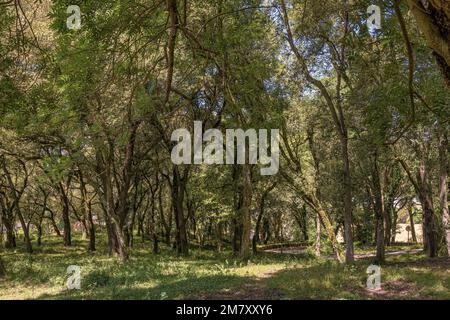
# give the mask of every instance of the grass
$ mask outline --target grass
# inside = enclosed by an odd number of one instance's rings
[[[176,256],[170,248],[162,246],[162,253],[158,255],[150,254],[150,243],[143,244],[139,243],[132,249],[130,261],[125,264],[119,262],[116,258],[107,256],[104,246],[94,253],[87,252],[87,242],[78,238],[73,241],[73,246],[68,248],[62,247],[60,238],[50,237],[44,239],[43,247],[36,247],[36,253],[30,256],[20,247],[13,251],[4,251],[2,256],[8,271],[8,276],[0,281],[0,299],[219,299],[450,299],[450,263],[448,259],[427,260],[423,254],[388,256],[386,264],[382,266],[382,290],[375,292],[366,291],[367,267],[372,263],[370,258],[358,260],[353,265],[345,266],[325,258],[317,259],[306,253],[302,255],[286,255],[263,253],[256,256],[246,265],[235,259],[229,251],[219,253],[208,250],[193,249],[189,257],[181,258]],[[67,278],[66,270],[69,265],[80,265],[82,275],[81,290],[67,290],[65,285]],[[359,253],[368,252],[370,248],[362,248]],[[405,248],[394,248],[400,250]]]

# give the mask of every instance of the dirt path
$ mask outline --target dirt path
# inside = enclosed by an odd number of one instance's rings
[[[304,247],[291,247],[289,248],[281,248],[265,250],[264,252],[280,254],[290,254],[297,255],[304,254],[308,248]],[[390,251],[386,251],[385,254],[386,256],[390,256],[410,254],[417,254],[423,252],[423,249],[414,249],[412,250],[406,250]],[[354,256],[356,260],[361,259],[376,257],[376,253],[365,253],[363,254],[355,254]],[[329,259],[334,259],[334,257],[330,255]]]
[[[305,253],[307,248],[305,247],[291,247],[287,248],[280,248],[264,250],[264,252],[274,253],[283,254],[301,254]]]
[[[423,252],[423,249],[414,249],[412,250],[408,250],[390,251],[386,251],[385,254],[387,256],[403,255],[408,254],[415,254]],[[362,259],[372,257],[376,257],[376,253],[368,253],[364,254],[356,254],[354,255],[355,259]]]
[[[212,293],[206,293],[199,296],[194,297],[193,299],[200,300],[273,300],[282,299],[284,295],[283,290],[274,288],[268,288],[263,284],[264,280],[268,278],[278,271],[280,271],[276,269],[262,273],[258,274],[256,278],[249,280],[249,282],[245,284],[240,286],[222,290],[218,292]]]

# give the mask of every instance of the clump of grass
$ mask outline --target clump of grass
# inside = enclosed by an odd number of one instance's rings
[[[111,275],[105,271],[94,271],[92,272],[87,274],[83,279],[83,284],[86,288],[90,289],[102,287],[106,287],[107,285],[111,283],[112,277],[112,275]]]

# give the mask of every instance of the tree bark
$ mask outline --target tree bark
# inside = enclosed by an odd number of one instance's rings
[[[0,199],[1,219],[3,224],[6,230],[6,237],[5,248],[8,249],[14,248],[16,247],[16,243],[14,229],[14,215],[12,211],[12,207],[8,204],[8,201],[5,193],[0,193]]]
[[[21,210],[20,199],[27,185],[28,181],[28,173],[26,172],[26,168],[25,163],[19,160],[23,168],[25,175],[25,180],[22,187],[20,191],[17,190],[6,164],[6,159],[2,158],[1,160],[3,168],[10,190],[11,195],[13,200],[15,210],[21,224],[22,229],[24,233],[24,238],[26,247],[26,251],[31,254],[33,251],[29,231],[29,225],[26,223]]]
[[[92,209],[92,205],[91,201],[88,201],[87,207],[88,213],[88,218],[89,238],[89,248],[88,248],[90,252],[96,251],[96,234],[95,225],[93,220]]]
[[[50,212],[50,216],[49,218],[53,228],[57,236],[60,237],[61,235],[61,233],[58,227],[54,218],[54,212],[52,211],[48,211]]]
[[[407,0],[409,7],[415,18],[419,28],[423,33],[428,43],[429,47],[433,50],[445,79],[448,87],[450,88],[450,2],[443,0]]]
[[[448,198],[448,180],[448,172],[449,168],[448,161],[448,139],[446,130],[442,130],[442,132],[440,136],[439,153],[440,172],[439,177],[439,200],[442,220],[443,232],[444,233],[443,242],[446,247],[447,251],[447,256],[450,256],[450,220],[447,196]]]
[[[5,267],[2,259],[0,255],[0,278],[4,277],[5,275],[6,277],[6,269]]]
[[[251,210],[252,192],[251,169],[249,164],[243,164],[243,181],[242,196],[243,198],[241,210],[241,216],[242,234],[240,250],[239,254],[241,259],[246,262],[250,257],[250,240],[251,218]]]
[[[438,249],[436,223],[435,219],[431,187],[429,183],[428,176],[427,167],[423,163],[419,168],[417,174],[417,178],[420,183],[420,195],[422,206],[424,213],[424,224],[426,244],[426,250],[430,258],[433,258],[437,256]]]
[[[348,150],[348,140],[346,132],[345,135],[341,137],[341,154],[343,159],[344,165],[344,238],[346,246],[345,261],[347,264],[353,262],[354,258],[353,231],[352,228],[352,213],[353,209],[352,200],[352,186],[350,168],[350,164]]]
[[[16,248],[16,242],[14,228],[14,222],[13,222],[7,218],[4,218],[3,222],[6,230],[6,237],[5,248],[9,249]]]
[[[173,170],[172,191],[172,203],[175,217],[176,229],[176,241],[177,253],[180,255],[185,256],[189,254],[188,241],[187,236],[186,223],[186,219],[184,215],[184,206],[183,208],[184,201],[185,189],[187,181],[187,177],[189,168],[185,168],[185,172],[182,177],[178,168],[174,166]]]
[[[315,244],[314,247],[315,255],[318,257],[320,257],[321,253],[321,224],[320,215],[318,214],[316,214],[315,224],[316,230]]]
[[[410,181],[413,185],[420,200],[423,212],[423,225],[424,233],[423,231],[424,248],[430,258],[436,257],[438,248],[435,217],[434,216],[434,212],[431,186],[428,179],[428,174],[427,167],[423,159],[417,170],[416,178],[414,178],[405,161],[401,160],[399,161],[406,172]]]
[[[327,107],[340,140],[341,154],[343,165],[343,186],[344,208],[344,239],[346,244],[345,263],[352,263],[354,259],[353,233],[352,226],[352,213],[353,209],[352,200],[352,184],[350,168],[350,163],[348,149],[348,133],[341,104],[341,81],[342,75],[338,67],[337,69],[337,98],[334,103],[332,96],[324,83],[313,76],[309,70],[307,62],[297,46],[291,28],[286,4],[284,0],[280,0],[283,21],[286,28],[288,42],[291,49],[299,63],[302,71],[307,81],[319,90],[326,103]]]
[[[260,201],[259,211],[255,227],[254,234],[252,240],[252,249],[254,254],[258,253],[257,252],[257,244],[260,240],[260,232],[261,222],[264,215],[265,206],[265,202],[267,197],[271,191],[275,188],[276,184],[277,183],[273,183],[269,188],[264,191]]]
[[[375,212],[376,222],[376,257],[377,263],[383,263],[385,259],[385,250],[384,217],[384,202],[382,189],[380,181],[377,156],[375,156],[373,165],[372,176],[372,183],[374,202],[373,207]]]
[[[63,229],[64,235],[63,240],[64,246],[71,246],[71,225],[70,221],[69,210],[70,206],[68,196],[67,196],[65,188],[62,183],[59,183],[59,187],[60,199],[62,206],[62,215],[64,228]]]
[[[409,199],[408,202],[407,208],[410,224],[411,231],[411,235],[413,243],[417,243],[417,239],[415,229],[415,225],[413,217],[413,210],[412,203],[412,199]]]
[[[93,221],[92,210],[92,205],[91,201],[87,197],[87,190],[83,175],[81,170],[78,170],[78,175],[80,182],[81,204],[81,208],[83,217],[87,217],[87,223],[86,230],[89,236],[89,245],[88,250],[92,252],[96,250],[96,241],[95,226]]]

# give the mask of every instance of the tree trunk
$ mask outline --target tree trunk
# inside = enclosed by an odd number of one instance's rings
[[[250,257],[250,240],[251,218],[251,211],[252,191],[251,170],[250,165],[246,164],[243,167],[243,181],[242,196],[243,198],[241,210],[241,216],[242,234],[240,250],[239,254],[241,259],[246,262]]]
[[[418,27],[423,33],[427,41],[430,48],[432,48],[445,79],[448,87],[450,88],[450,3],[445,0],[407,0],[410,9],[416,20]]]
[[[348,152],[348,138],[344,135],[341,139],[341,151],[342,159],[344,163],[344,210],[344,238],[346,246],[345,261],[346,264],[353,262],[354,258],[353,232],[352,227],[352,185],[351,178],[349,157]]]
[[[253,254],[256,254],[257,252],[257,245],[259,241],[260,225],[261,225],[262,217],[264,213],[263,204],[264,201],[262,200],[258,215],[257,220],[255,226],[254,234],[252,238],[252,248]]]
[[[256,223],[254,233],[252,240],[252,250],[255,255],[257,252],[257,244],[260,240],[260,234],[261,222],[264,215],[265,203],[266,199],[270,192],[271,191],[275,188],[276,184],[277,183],[274,183],[266,190],[263,193],[261,197],[259,209],[259,212]]]
[[[6,198],[6,194],[4,194],[0,193],[0,203],[1,215],[0,217],[5,229],[6,233],[6,237],[5,248],[8,249],[15,248],[16,246],[15,236],[14,231],[14,216],[12,212],[11,213],[12,209],[8,204]]]
[[[436,222],[435,220],[433,203],[431,187],[429,183],[427,170],[426,166],[422,164],[419,169],[417,175],[417,180],[420,181],[419,188],[420,186],[420,196],[422,207],[424,214],[424,240],[428,257],[433,258],[437,256],[438,248],[436,228]]]
[[[174,167],[173,171],[172,194],[172,203],[175,217],[176,227],[176,242],[177,254],[185,256],[189,254],[187,234],[186,227],[186,219],[184,215],[184,208],[183,208],[187,173],[188,168],[185,169],[185,174],[182,178],[178,169],[179,168]]]
[[[3,170],[6,176],[11,193],[14,202],[14,206],[17,215],[21,224],[24,234],[24,238],[26,246],[26,251],[31,254],[33,251],[30,238],[29,231],[29,227],[26,223],[21,211],[20,200],[22,194],[26,187],[27,183],[27,176],[25,179],[24,185],[20,193],[16,188],[6,164],[6,160],[2,157],[2,162]],[[26,168],[24,163],[22,163],[25,172]]]
[[[158,199],[158,204],[160,219],[162,225],[164,229],[165,244],[170,245],[171,224],[170,226],[168,222],[166,222],[166,221],[164,213],[164,207],[162,198],[162,194],[164,186],[163,182],[159,188]],[[169,210],[169,214],[171,215],[172,210]]]
[[[376,248],[377,246],[376,255],[376,259],[377,263],[383,263],[385,259],[385,245],[384,222],[384,203],[383,194],[381,186],[379,173],[377,156],[375,156],[372,174],[372,180],[373,194],[374,200],[373,207],[375,212],[376,222]]]
[[[266,245],[269,242],[271,238],[270,221],[268,217],[265,217],[263,220],[263,232],[264,236],[263,243],[264,244]]]
[[[315,254],[318,257],[320,257],[321,253],[321,224],[320,215],[318,214],[316,214],[315,224],[316,228],[316,235],[314,248]]]
[[[394,207],[392,212],[393,214],[393,216],[391,229],[391,233],[390,244],[395,244],[396,240],[397,231],[398,217],[398,213],[396,209]]]
[[[157,185],[155,190],[154,191],[150,185],[151,197],[151,209],[150,224],[149,228],[150,230],[150,234],[153,241],[153,254],[157,254],[159,253],[158,242],[157,227],[155,218],[156,212],[156,201],[155,201],[157,190],[158,192],[159,185]]]
[[[71,246],[71,228],[69,212],[69,200],[67,196],[66,192],[62,183],[59,183],[60,199],[60,200],[62,204],[62,214],[64,229],[63,227],[64,236],[63,238],[64,246]]]
[[[431,185],[429,184],[427,168],[425,164],[425,160],[424,159],[418,168],[415,179],[404,160],[399,161],[406,172],[408,177],[414,188],[420,200],[423,212],[423,234],[424,248],[430,258],[436,257],[438,249],[435,218],[432,197]]]
[[[243,198],[242,186],[239,181],[239,168],[237,165],[233,165],[233,173],[234,195],[233,200],[234,216],[232,219],[232,245],[233,255],[237,256],[240,250],[242,238],[242,223],[241,214]]]
[[[50,218],[49,218],[53,228],[57,236],[60,237],[61,235],[61,233],[56,223],[54,218],[54,214],[53,211],[50,211]]]
[[[447,256],[450,256],[450,219],[447,199],[448,195],[447,184],[449,166],[448,165],[448,141],[447,134],[446,130],[441,130],[443,131],[440,138],[439,153],[440,172],[439,181],[439,198],[442,221],[443,231],[443,243],[446,248]]]
[[[386,202],[383,195],[384,210],[383,214],[385,222],[384,235],[384,242],[386,246],[390,246],[391,244],[392,233],[393,217],[393,205],[388,195],[388,198]]]
[[[0,255],[0,278],[3,278],[6,274],[6,269],[5,267],[2,259]]]
[[[412,239],[413,243],[417,243],[417,239],[415,229],[415,225],[413,217],[412,199],[410,200],[408,200],[407,210],[408,212],[410,224],[411,234]]]
[[[13,224],[9,219],[4,219],[4,224],[6,231],[6,237],[5,248],[9,249],[16,248],[16,242]]]
[[[95,225],[93,220],[92,211],[92,204],[90,200],[88,203],[88,217],[89,237],[89,246],[88,250],[92,252],[96,250],[96,234]]]
[[[37,230],[37,245],[40,246],[41,246],[42,242],[42,226],[43,225],[39,224],[36,226]]]
[[[17,207],[16,206],[17,214],[18,215],[24,234],[24,239],[27,253],[31,254],[33,251],[29,230],[29,225],[27,225],[19,208]]]
[[[321,204],[319,203],[317,199],[315,201],[316,203],[315,208],[320,217],[320,219],[324,225],[328,237],[331,243],[331,245],[336,256],[339,262],[342,262],[341,251],[335,234],[333,228],[332,222],[327,213],[323,208]]]
[[[223,241],[223,224],[222,222],[218,222],[216,226],[216,231],[217,247],[217,251],[220,252],[222,251]]]

